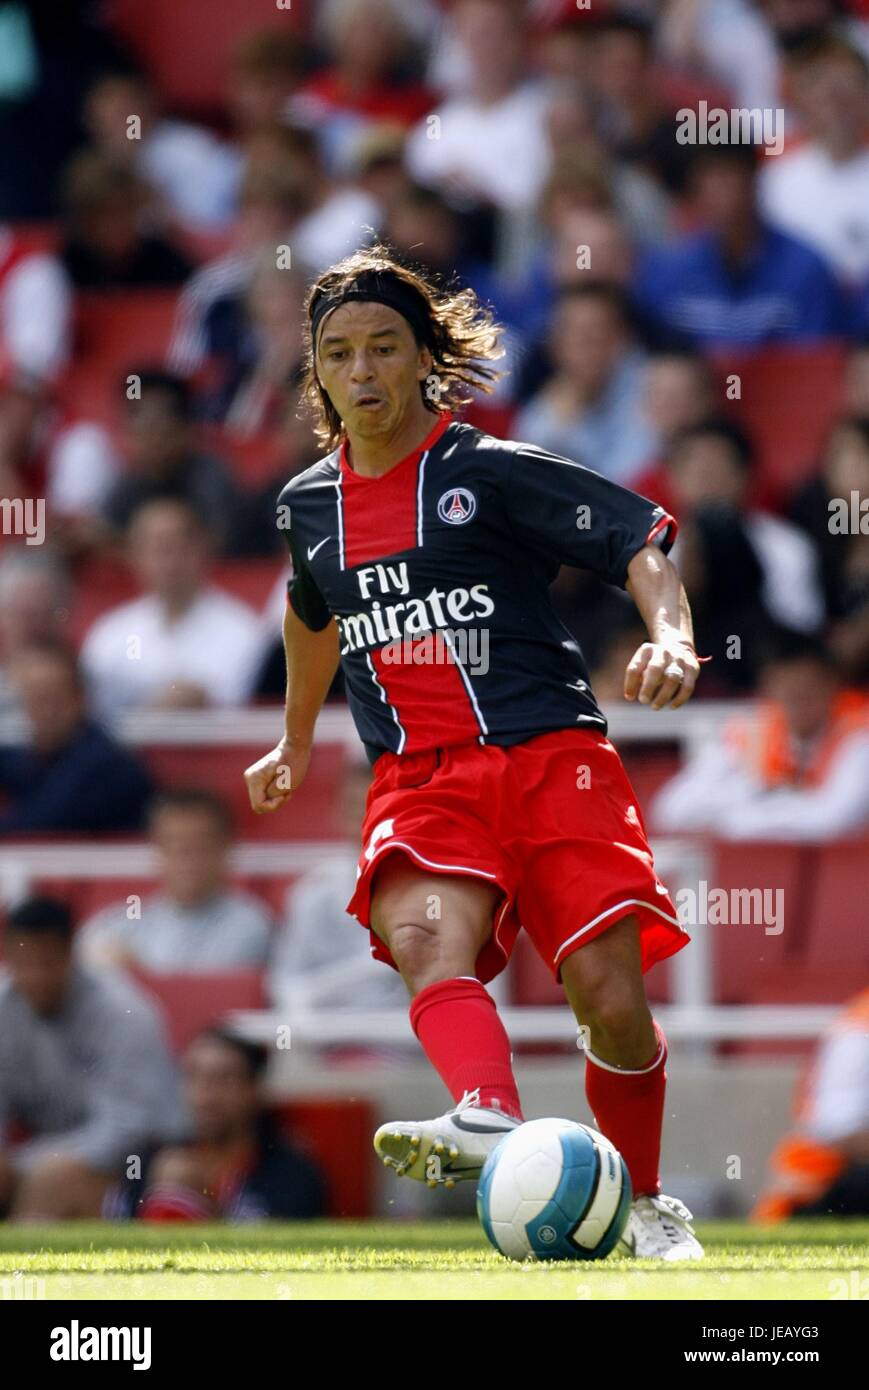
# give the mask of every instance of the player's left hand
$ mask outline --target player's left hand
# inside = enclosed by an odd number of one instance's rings
[[[692,646],[675,637],[663,642],[646,642],[640,646],[626,668],[624,694],[627,700],[636,700],[657,710],[668,705],[675,709],[685,704],[693,693],[699,673],[700,662]]]

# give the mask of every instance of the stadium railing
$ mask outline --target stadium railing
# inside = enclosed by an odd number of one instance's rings
[[[799,1040],[815,1037],[836,1011],[833,1005],[817,1000],[790,1004],[717,1002],[716,972],[720,965],[711,931],[690,929],[693,945],[668,961],[670,1003],[655,1008],[670,1036],[690,1040],[702,1051],[717,1041],[770,1038]],[[33,882],[84,880],[118,884],[118,897],[130,879],[151,878],[156,870],[154,852],[146,842],[53,842],[0,844],[0,893],[6,903],[22,895]],[[139,711],[118,721],[119,737],[146,754],[149,749],[240,749],[242,762],[249,747],[251,758],[272,745],[280,725],[280,713],[274,706],[211,711]],[[639,707],[606,707],[611,736],[617,743],[646,744],[676,742],[686,754],[717,736],[734,706],[725,702],[709,702],[678,711],[652,711]],[[245,881],[291,879],[338,853],[335,840],[294,838],[276,821],[273,826],[261,821],[262,836],[238,841],[232,855],[232,871]],[[346,1019],[319,1011],[305,1019],[300,1034],[313,1046],[322,1043],[403,1041],[409,1037],[407,1021],[401,1014],[354,1014]],[[680,888],[692,888],[715,873],[714,846],[692,837],[655,837],[656,865],[677,901]],[[568,1009],[548,1006],[507,1007],[504,1017],[516,1042],[559,1043],[576,1032]],[[326,706],[318,720],[316,742],[346,756],[358,757],[358,740],[347,709],[341,706]],[[243,1010],[237,1022],[253,1036],[274,1036],[275,1019],[267,1012]],[[5,721],[0,727],[0,742],[21,737],[21,726]]]

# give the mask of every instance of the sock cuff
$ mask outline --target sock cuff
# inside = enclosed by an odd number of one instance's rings
[[[477,1000],[486,1002],[494,1006],[494,1001],[480,981],[474,977],[461,976],[442,981],[437,981],[425,987],[415,996],[410,1005],[409,1014],[410,1022],[414,1032],[418,1036],[419,1021],[428,1008],[437,1004]]]
[[[653,1025],[658,1041],[658,1045],[653,1058],[647,1065],[639,1068],[629,1069],[613,1065],[596,1056],[587,1046],[584,1050],[586,1057],[598,1067],[611,1072],[624,1075],[641,1075],[650,1073],[667,1060],[668,1052],[666,1038],[657,1020],[653,1020]]]

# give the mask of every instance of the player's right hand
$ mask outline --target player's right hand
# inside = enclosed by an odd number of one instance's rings
[[[263,757],[249,766],[244,775],[252,809],[258,814],[274,811],[283,806],[298,789],[307,771],[311,754],[310,747],[299,747],[282,742]]]

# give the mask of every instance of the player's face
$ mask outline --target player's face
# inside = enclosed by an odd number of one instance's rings
[[[359,301],[342,305],[326,317],[320,330],[317,349],[317,371],[322,386],[351,436],[390,438],[420,398],[420,384],[431,371],[432,359],[427,349],[418,346],[408,322],[396,311],[380,303]]]

